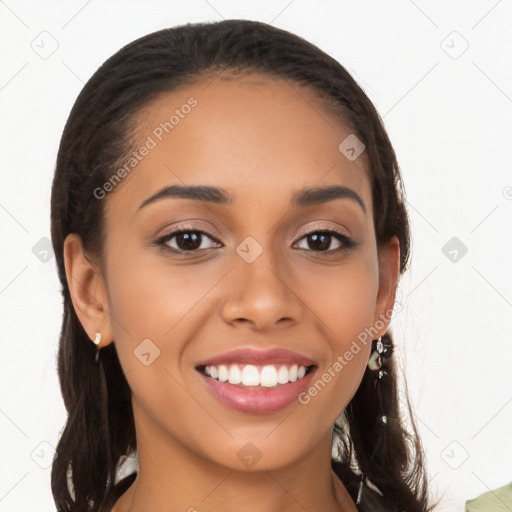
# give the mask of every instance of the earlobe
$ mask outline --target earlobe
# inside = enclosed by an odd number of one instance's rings
[[[97,338],[96,333],[101,333],[100,349],[113,341],[113,336],[105,284],[100,268],[86,257],[80,235],[73,233],[67,236],[64,242],[63,255],[67,281],[74,309],[85,331],[93,343]]]
[[[379,289],[377,297],[375,323],[380,320],[379,324],[385,323],[380,335],[384,335],[389,326],[394,306],[400,271],[400,244],[397,237],[393,236],[387,245],[379,249]]]

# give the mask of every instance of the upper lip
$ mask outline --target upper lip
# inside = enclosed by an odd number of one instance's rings
[[[240,348],[223,353],[199,362],[196,366],[215,366],[223,364],[251,364],[255,365],[278,364],[296,364],[300,366],[309,366],[316,365],[315,361],[301,354],[282,348],[278,348],[263,350],[258,350],[250,348]]]

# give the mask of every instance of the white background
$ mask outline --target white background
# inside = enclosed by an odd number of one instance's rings
[[[413,231],[412,267],[402,280],[399,300],[404,308],[392,323],[427,457],[433,496],[442,497],[441,511],[462,511],[466,500],[512,481],[512,385],[511,381],[512,245],[512,51],[512,1],[318,1],[290,0],[254,2],[227,0],[105,2],[97,0],[26,2],[0,1],[0,106],[1,112],[0,193],[1,259],[0,282],[1,341],[0,386],[0,512],[54,511],[50,488],[50,463],[65,417],[54,363],[61,319],[60,289],[53,257],[43,263],[45,238],[49,238],[50,188],[60,136],[71,107],[82,86],[105,59],[131,40],[158,29],[188,22],[240,18],[260,20],[302,35],[341,62],[356,78],[381,113],[398,157],[405,183]],[[455,263],[441,249],[454,236],[469,249],[464,256],[459,247]]]

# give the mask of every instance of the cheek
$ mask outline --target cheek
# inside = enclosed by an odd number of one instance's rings
[[[147,250],[140,251],[136,248],[130,251],[127,247],[122,257],[116,258],[112,257],[108,273],[109,305],[116,346],[120,361],[131,387],[136,395],[148,393],[154,394],[154,390],[162,388],[162,374],[167,382],[169,374],[178,376],[181,370],[183,355],[188,343],[203,326],[204,313],[207,297],[225,271],[207,265],[194,267],[177,264],[168,264],[161,255],[148,257]],[[115,258],[119,263],[114,264]],[[172,381],[165,384],[172,385]]]
[[[127,250],[117,265],[111,265],[109,275],[109,303],[116,348],[120,362],[135,399],[157,422],[160,411],[186,400],[182,388],[175,380],[181,381],[177,367],[191,331],[193,316],[191,312],[200,306],[199,301],[208,289],[208,282],[198,280],[191,284],[189,275],[177,266],[173,268],[154,261],[150,262],[135,251],[130,255]]]
[[[328,342],[326,356],[303,400],[304,404],[311,402],[311,407],[321,416],[323,411],[330,411],[333,416],[329,421],[335,419],[336,413],[345,408],[357,390],[366,369],[368,358],[370,354],[372,337],[372,328],[375,316],[376,298],[378,291],[378,271],[376,262],[370,255],[366,257],[360,255],[335,271],[316,273],[314,287],[308,286],[311,290],[308,294],[308,305],[316,313],[317,323],[322,330]]]
[[[121,325],[116,328],[119,340],[125,337],[128,331],[132,340],[148,338],[162,339],[171,333],[175,325],[183,319],[194,309],[201,309],[200,301],[218,279],[210,269],[208,273],[198,270],[192,271],[183,265],[168,265],[160,258],[150,259],[135,255],[129,257],[125,257],[120,264],[115,265],[109,275],[109,301],[112,315]]]
[[[314,274],[314,286],[309,278],[304,283],[305,288],[303,293],[308,297],[307,303],[320,321],[320,325],[329,341],[334,352],[344,352],[351,341],[357,338],[360,333],[371,327],[375,314],[378,289],[378,271],[376,261],[372,258],[363,254],[359,254],[344,265],[338,267],[334,270],[329,268],[318,271]]]

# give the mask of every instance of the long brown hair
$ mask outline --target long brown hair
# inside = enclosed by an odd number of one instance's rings
[[[380,117],[369,99],[342,65],[311,43],[291,33],[261,22],[244,20],[226,20],[221,22],[188,24],[151,33],[128,44],[107,60],[87,82],[74,104],[64,129],[58,153],[51,198],[51,235],[62,289],[64,312],[58,352],[58,374],[68,418],[60,438],[52,468],[52,490],[58,511],[97,511],[113,496],[116,468],[121,457],[137,450],[130,390],[113,343],[100,350],[99,364],[94,361],[96,349],[87,336],[73,308],[63,263],[63,243],[69,233],[78,233],[90,254],[101,256],[104,239],[104,201],[96,200],[93,193],[104,184],[130,152],[136,125],[136,114],[159,94],[225,70],[242,74],[257,72],[311,89],[366,146],[367,171],[371,184],[377,244],[384,245],[396,234],[400,243],[400,272],[406,270],[409,254],[409,227],[398,163]],[[392,356],[384,362],[389,376],[380,383],[380,399],[375,398],[376,372],[366,371],[361,384],[346,410],[348,430],[339,433],[342,439],[341,463],[333,461],[332,467],[347,486],[354,478],[354,466],[368,478],[397,509],[412,512],[429,510],[426,475],[422,450],[408,401],[407,408],[412,432],[406,431],[399,407],[397,377]],[[378,418],[383,412],[389,419],[384,429]]]

